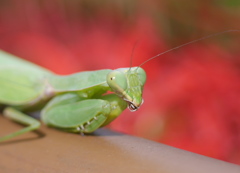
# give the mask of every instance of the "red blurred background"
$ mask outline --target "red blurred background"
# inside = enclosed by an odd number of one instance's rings
[[[47,68],[59,74],[68,74],[79,71],[126,67],[130,66],[130,58],[135,42],[140,40],[134,52],[133,65],[136,66],[154,55],[174,47],[201,37],[229,29],[240,29],[240,0],[212,0],[208,1],[168,0],[80,0],[27,0],[23,1],[15,0],[0,0],[0,48],[11,53]],[[144,93],[144,103],[139,111],[131,113],[127,110],[108,127],[129,134],[142,137],[208,156],[235,163],[240,164],[240,65],[239,54],[240,32],[227,33],[180,48],[149,62],[142,67],[147,71],[148,78]]]

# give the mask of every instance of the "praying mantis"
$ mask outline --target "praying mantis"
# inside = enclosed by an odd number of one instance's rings
[[[0,142],[10,139],[22,134],[38,129],[41,125],[38,120],[26,114],[26,112],[41,110],[40,115],[42,122],[48,126],[56,128],[67,132],[78,133],[89,133],[93,132],[99,128],[107,125],[115,119],[128,107],[130,111],[136,111],[142,105],[143,101],[142,96],[144,85],[146,81],[146,72],[140,67],[145,63],[162,55],[173,50],[204,39],[227,32],[238,31],[240,30],[230,30],[214,34],[192,41],[176,47],[159,54],[147,60],[137,67],[121,68],[114,70],[107,69],[103,70],[81,72],[65,76],[58,75],[46,69],[0,50],[0,105],[4,105],[3,116],[27,126],[19,131],[0,137]],[[110,90],[114,93],[105,94]]]
[[[79,133],[90,133],[108,124],[121,114],[127,107],[132,111],[137,110],[142,103],[142,93],[146,78],[146,73],[141,67],[121,68],[114,70],[101,70],[76,73],[68,76],[59,76],[39,66],[18,58],[3,51],[0,51],[0,103],[6,106],[3,111],[3,115],[13,120],[22,124],[27,125],[27,127],[21,130],[0,138],[0,142],[37,129],[40,127],[40,122],[22,112],[33,111],[42,109],[41,114],[41,119],[46,125],[60,129],[68,132]],[[111,94],[103,95],[110,90],[116,94]]]

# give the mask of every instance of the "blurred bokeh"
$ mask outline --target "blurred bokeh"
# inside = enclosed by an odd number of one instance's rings
[[[132,61],[134,66],[137,66],[150,57],[174,47],[207,35],[230,29],[240,29],[240,0],[212,0],[206,1],[198,0],[192,1],[186,0],[64,0],[0,0],[0,48],[11,53],[47,68],[59,74],[68,74],[85,70],[112,69],[130,66],[130,58],[134,45],[138,41]],[[240,43],[240,32],[230,32],[209,38],[167,53],[143,65],[148,77],[143,96],[145,101],[140,110],[132,113],[127,110],[109,126],[109,128],[129,134],[146,138],[169,145],[197,153],[235,163],[240,164]]]

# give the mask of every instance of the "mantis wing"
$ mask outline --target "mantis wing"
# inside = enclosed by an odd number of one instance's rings
[[[0,51],[0,103],[11,105],[25,105],[33,103],[38,101],[39,97],[43,94],[46,88],[46,85],[44,85],[44,78],[52,74],[51,72],[43,68],[31,63],[18,58],[3,51]]]

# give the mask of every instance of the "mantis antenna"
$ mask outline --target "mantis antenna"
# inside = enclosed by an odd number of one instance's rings
[[[181,45],[168,50],[154,56],[145,61],[141,64],[137,67],[140,67],[146,63],[160,56],[173,50],[175,50],[188,45],[202,40],[212,37],[225,33],[232,32],[240,32],[240,30],[230,29],[232,30],[227,30],[213,34],[197,39],[186,43]]]
[[[131,54],[130,61],[130,67],[128,71],[130,71],[132,67],[132,63],[134,52],[136,47],[139,42],[139,40],[137,40],[134,44]]]

